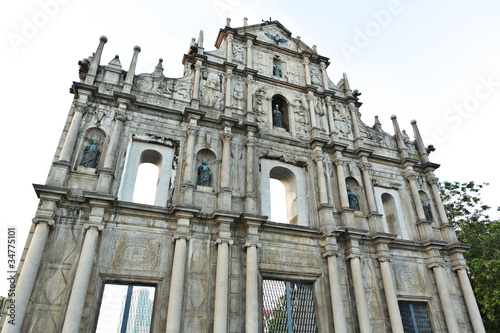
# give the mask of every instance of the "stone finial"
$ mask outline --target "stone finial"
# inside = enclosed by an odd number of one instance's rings
[[[396,115],[391,115],[391,117],[396,138],[398,149],[402,155],[403,159],[409,156],[408,154],[408,150],[405,143],[404,144],[403,136],[400,129],[398,124]]]
[[[231,18],[226,18],[226,27],[230,27]]]
[[[199,48],[203,48],[204,36],[204,31],[202,30],[200,30],[198,40],[198,46]]]
[[[131,91],[133,80],[135,74],[135,70],[137,63],[138,54],[141,50],[140,46],[135,45],[133,51],[134,49],[134,52],[128,72],[124,83],[123,90],[124,93],[130,93]]]
[[[102,35],[101,37],[100,35],[100,41],[97,49],[93,57],[87,74],[85,78],[85,83],[91,85],[94,83],[95,77],[96,76],[100,61],[104,45],[107,41],[108,40],[106,36]]]
[[[379,132],[383,132],[381,124],[379,120],[379,118],[377,114],[375,117],[375,121],[373,126],[372,128],[377,131]]]
[[[312,46],[313,52],[317,54],[318,53],[317,50],[317,46],[315,45]]]
[[[429,162],[429,158],[428,155],[430,151],[426,148],[423,141],[418,128],[416,120],[411,120],[411,124],[413,129],[415,140],[416,146],[421,158],[421,160],[424,164]]]
[[[164,59],[160,58],[158,63],[156,67],[155,68],[154,72],[152,73],[152,77],[155,78],[160,78],[164,76],[163,73],[163,67],[162,62],[163,64],[163,60]]]
[[[246,17],[244,17],[243,22],[244,27],[246,27],[248,24],[248,18]]]

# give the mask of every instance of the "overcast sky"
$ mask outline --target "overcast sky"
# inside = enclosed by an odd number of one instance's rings
[[[393,133],[390,115],[397,114],[401,129],[406,129],[412,138],[410,119],[416,119],[426,145],[434,144],[437,150],[430,155],[431,161],[443,165],[436,173],[441,180],[489,182],[490,186],[484,191],[484,203],[494,206],[499,205],[500,177],[498,173],[498,124],[500,120],[500,3],[496,1],[373,1],[266,1],[262,0],[176,1],[130,1],[25,0],[4,2],[0,5],[1,45],[0,53],[3,129],[0,133],[2,145],[0,208],[0,243],[5,245],[8,226],[17,226],[17,250],[20,257],[38,202],[32,184],[44,184],[73,96],[68,91],[73,81],[78,81],[78,61],[95,52],[101,34],[108,37],[100,64],[106,64],[118,53],[124,70],[128,69],[134,45],[141,46],[136,74],[152,72],[159,58],[164,58],[165,76],[178,77],[182,75],[182,56],[188,49],[191,37],[198,37],[199,30],[205,30],[205,50],[212,50],[218,32],[230,17],[232,27],[242,26],[244,17],[248,17],[249,24],[256,24],[269,17],[280,22],[308,45],[317,45],[319,53],[331,59],[327,73],[335,84],[346,71],[352,88],[360,90],[362,120],[371,127],[375,115],[379,115],[384,130]],[[0,246],[0,295],[6,295],[5,278],[7,255],[5,246]]]

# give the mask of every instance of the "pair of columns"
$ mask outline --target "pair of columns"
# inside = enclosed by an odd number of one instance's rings
[[[181,328],[183,308],[184,282],[186,262],[187,258],[187,241],[190,239],[189,234],[189,222],[192,215],[177,213],[177,229],[174,237],[175,245],[172,273],[168,306],[166,332],[169,333],[176,333],[181,332]],[[227,318],[228,302],[227,298],[229,278],[229,246],[233,244],[231,237],[230,226],[232,219],[221,217],[217,219],[217,225],[219,229],[218,237],[216,242],[218,248],[217,255],[216,281],[214,313],[214,332],[218,332],[223,333],[227,331]],[[255,265],[250,267],[250,271],[257,272],[256,265],[257,261],[256,256],[250,245],[250,261],[255,261]],[[254,279],[255,283],[255,288],[247,281],[247,288],[254,289],[256,296],[257,292],[256,279]],[[255,312],[258,317],[258,311]],[[249,274],[247,267],[247,275]]]

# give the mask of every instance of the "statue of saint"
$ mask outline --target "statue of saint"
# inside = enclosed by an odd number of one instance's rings
[[[430,202],[427,206],[421,198],[421,203],[423,208],[426,220],[432,222],[432,214]]]
[[[97,139],[93,139],[92,143],[90,143],[85,147],[84,151],[84,155],[80,163],[80,165],[85,167],[96,168],[97,165],[100,152],[100,149],[97,143]]]
[[[273,65],[273,75],[274,75],[281,78],[282,76],[282,72],[278,64],[274,64],[276,65]]]
[[[349,204],[349,208],[359,211],[360,209],[358,196],[353,193],[349,187],[348,186],[347,191]]]
[[[206,186],[211,186],[211,179],[212,173],[208,165],[206,160],[203,160],[199,167],[198,168],[198,176],[197,185]]]
[[[273,126],[276,127],[284,128],[282,116],[281,111],[280,113],[279,108],[277,104],[275,108],[273,111]]]

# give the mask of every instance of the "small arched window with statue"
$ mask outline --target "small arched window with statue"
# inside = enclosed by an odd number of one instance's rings
[[[272,98],[272,123],[274,129],[280,128],[286,130],[284,131],[289,131],[290,126],[288,125],[290,124],[289,120],[288,103],[284,97],[280,95],[274,95]]]

